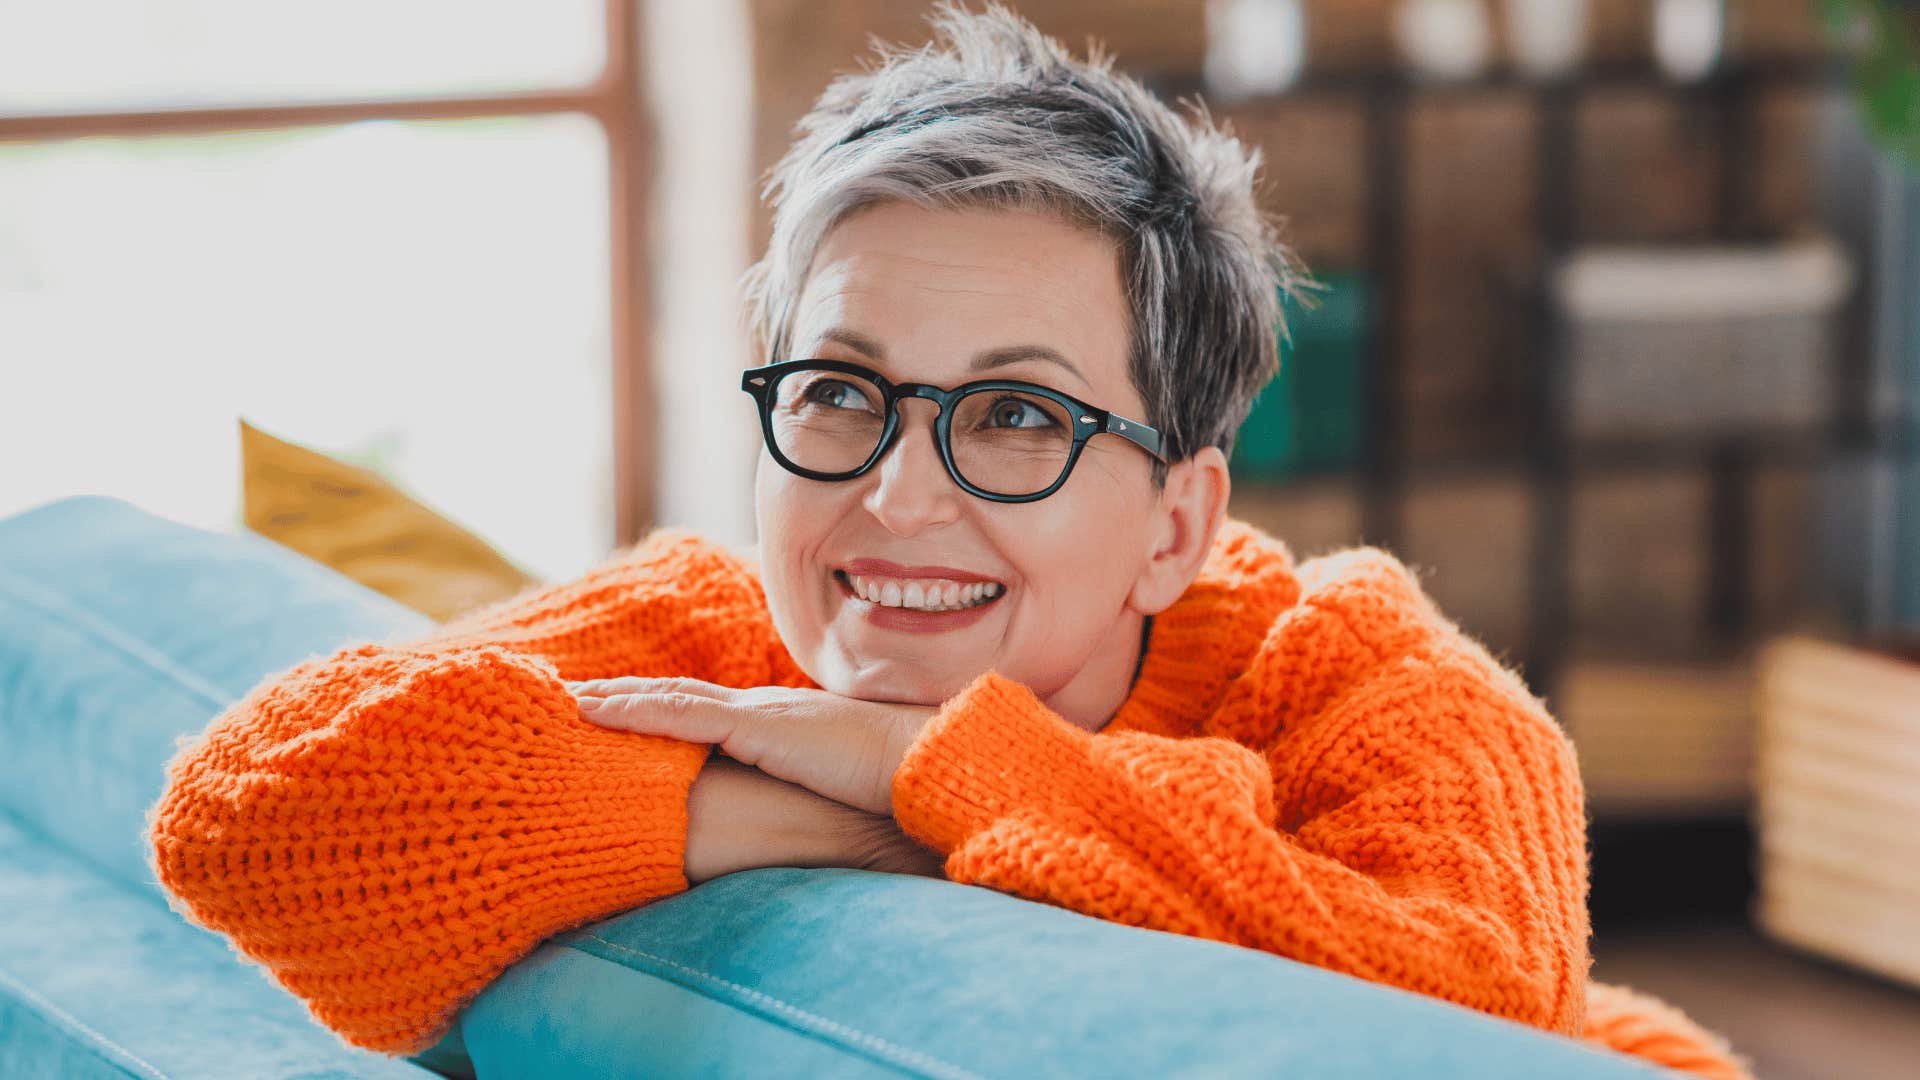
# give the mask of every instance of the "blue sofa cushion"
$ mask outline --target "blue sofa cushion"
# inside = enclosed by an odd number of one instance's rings
[[[482,1076],[551,1075],[561,1061],[568,1075],[616,1076],[637,1061],[661,1075],[894,1074],[934,1077],[1078,1076],[1604,1078],[1664,1075],[1631,1059],[1445,1002],[1241,947],[1115,924],[979,888],[921,878],[851,870],[770,868],[729,875],[631,913],[561,935],[503,975],[462,1017],[467,1050]]]
[[[484,1077],[779,1074],[965,1076],[1126,1074],[1619,1077],[1660,1075],[1634,1060],[1444,1002],[1243,948],[1118,925],[953,882],[853,871],[766,868],[727,877],[551,939],[499,978],[466,1009],[454,1034],[419,1061]],[[421,619],[350,581],[260,539],[195,531],[112,499],[80,497],[0,522],[0,734],[11,751],[0,765],[0,800],[31,829],[123,881],[176,932],[205,936],[168,912],[145,868],[145,808],[159,793],[174,744],[269,674],[353,638],[379,639],[425,628]],[[159,975],[95,923],[97,918],[140,924],[121,913],[50,922],[60,942],[132,988]],[[218,1046],[248,1015],[240,1008],[207,1023],[179,998],[159,995],[149,1005],[148,1029]],[[113,1003],[74,993],[61,1008],[82,1026],[141,1007],[138,995]],[[271,1001],[260,1001],[262,1022],[299,1005],[227,955],[228,977],[248,977]],[[0,876],[30,878],[43,849],[0,849]],[[0,940],[0,968],[81,962],[25,959],[30,942]],[[14,974],[0,1001],[45,996],[46,977]]]
[[[431,629],[431,620],[302,556],[253,534],[221,535],[179,525],[112,497],[84,496],[57,501],[0,522],[0,737],[0,805],[120,881],[163,895],[151,872],[143,816],[164,790],[164,767],[181,737],[197,733],[221,710],[269,674],[358,637],[379,638]]]
[[[0,814],[0,954],[0,1077],[87,1080],[96,1077],[286,1078],[361,1077],[388,1080],[433,1080],[434,1073],[414,1064],[350,1047],[312,1021],[303,1005],[271,983],[260,968],[241,962],[220,937],[189,925],[142,890],[131,889],[71,855],[12,815]]]

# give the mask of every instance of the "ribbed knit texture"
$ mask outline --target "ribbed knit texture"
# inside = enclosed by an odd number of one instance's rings
[[[443,627],[414,643],[349,645],[266,679],[175,756],[164,795],[148,814],[157,875],[183,916],[224,934],[349,1043],[392,1053],[414,1054],[438,1042],[462,1007],[504,969],[555,933],[683,890],[688,790],[710,751],[706,746],[606,729],[583,719],[563,680],[676,673],[746,687],[780,680],[769,659],[778,654],[757,581],[731,555],[684,534],[661,532],[572,583],[533,590]]]
[[[1658,999],[1590,981],[1584,800],[1573,745],[1522,682],[1437,610],[1408,569],[1384,550],[1360,546],[1297,564],[1282,541],[1230,520],[1194,585],[1154,621],[1141,673],[1123,707],[1098,734],[1068,724],[1024,686],[989,670],[941,707],[894,777],[894,810],[904,829],[947,855],[946,875],[1106,919],[1244,945],[1411,990],[1721,1080],[1750,1075],[1725,1043]],[[579,580],[515,598],[408,645],[350,647],[267,680],[178,756],[152,824],[159,875],[192,917],[227,934],[352,1043],[408,1053],[432,1045],[470,997],[545,936],[684,888],[685,796],[708,748],[601,729],[581,719],[559,680],[678,673],[731,685],[814,686],[778,642],[753,565],[699,538],[665,529]]]

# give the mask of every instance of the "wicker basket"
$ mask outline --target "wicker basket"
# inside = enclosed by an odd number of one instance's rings
[[[1784,429],[1799,433],[1818,430],[1834,408],[1832,364],[1838,348],[1836,312],[1852,282],[1852,269],[1836,244],[1824,238],[1756,248],[1706,247],[1664,249],[1592,248],[1573,253],[1558,267],[1553,290],[1563,334],[1568,431],[1576,440],[1686,438]]]

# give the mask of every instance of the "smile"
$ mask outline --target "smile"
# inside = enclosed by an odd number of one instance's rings
[[[856,598],[880,607],[930,612],[964,611],[990,604],[1006,592],[1006,587],[998,582],[965,582],[936,578],[896,578],[869,574],[851,575],[843,570],[836,570],[833,575],[845,591]]]

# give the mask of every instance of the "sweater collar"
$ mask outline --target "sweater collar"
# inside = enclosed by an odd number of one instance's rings
[[[1245,522],[1228,518],[1219,529],[1202,570],[1175,604],[1150,619],[1144,656],[1129,695],[1103,730],[1134,730],[1170,736],[1193,735],[1215,711],[1231,685],[1246,669],[1280,612],[1298,602],[1301,590],[1291,550],[1280,540]]]

